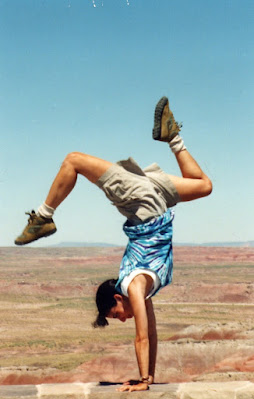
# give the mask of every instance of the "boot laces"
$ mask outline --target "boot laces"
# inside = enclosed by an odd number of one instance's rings
[[[25,212],[26,215],[29,215],[28,224],[31,224],[37,215],[36,214],[34,210],[30,211],[32,212]]]

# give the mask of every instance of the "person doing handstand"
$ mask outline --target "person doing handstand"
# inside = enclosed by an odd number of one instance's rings
[[[173,260],[172,251],[172,223],[174,214],[171,208],[179,202],[189,201],[210,195],[213,184],[187,150],[179,133],[181,127],[175,120],[166,97],[162,97],[156,105],[154,117],[153,139],[167,142],[175,156],[183,177],[168,175],[155,163],[143,169],[131,158],[116,163],[112,163],[90,155],[74,152],[67,155],[51,187],[45,202],[39,207],[37,212],[31,211],[28,223],[23,232],[15,241],[15,245],[24,245],[52,234],[57,230],[52,218],[55,210],[74,188],[79,173],[102,189],[108,198],[127,219],[122,228],[129,239],[120,267],[118,280],[110,279],[102,283],[97,290],[96,299],[98,314],[93,327],[105,327],[108,323],[107,319],[116,318],[123,322],[127,319],[134,317],[136,329],[135,345],[136,355],[141,379],[133,384],[131,380],[121,386],[120,391],[136,391],[147,390],[154,381],[157,347],[157,341],[156,322],[151,298],[162,288],[171,283],[172,279]]]

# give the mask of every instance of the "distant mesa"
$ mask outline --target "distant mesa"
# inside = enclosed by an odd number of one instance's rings
[[[60,243],[49,246],[52,247],[120,247],[120,245],[115,244],[111,243],[95,242],[60,242]]]
[[[174,243],[175,246],[193,246],[212,247],[254,247],[254,241],[237,241],[233,242],[229,241],[230,242],[215,242],[197,243]]]
[[[196,243],[174,243],[175,246],[184,246],[199,247],[197,246],[206,247],[254,247],[254,241],[240,241],[232,242],[228,241],[230,242],[218,242]],[[125,244],[121,245],[113,243],[97,242],[73,242],[69,241],[71,242],[61,242],[57,244],[52,245],[49,247],[121,247]]]

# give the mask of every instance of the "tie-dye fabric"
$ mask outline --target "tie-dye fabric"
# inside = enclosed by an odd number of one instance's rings
[[[129,224],[128,221],[124,224],[123,229],[125,233],[129,237],[129,241],[127,246],[120,266],[119,277],[115,288],[121,293],[121,283],[124,277],[128,276],[132,271],[138,268],[152,270],[158,274],[161,284],[157,291],[153,295],[161,288],[171,283],[172,279],[173,264],[172,241],[172,223],[174,215],[173,211],[169,209],[167,212],[162,215],[157,217],[146,223],[134,226]]]

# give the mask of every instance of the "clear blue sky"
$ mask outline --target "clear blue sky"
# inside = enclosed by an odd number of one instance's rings
[[[254,128],[254,42],[254,4],[253,0],[70,0],[0,0],[0,115],[1,135],[0,158],[0,246],[11,246],[16,236],[22,231],[27,219],[24,212],[38,207],[43,201],[65,155],[72,151],[82,151],[113,161],[133,156],[143,167],[155,161],[169,173],[179,174],[176,163],[166,144],[151,140],[154,106],[160,97],[167,94],[177,120],[184,122],[182,133],[187,147],[213,181],[214,189],[212,196],[186,204],[180,204],[175,209],[174,241],[180,242],[244,241],[254,239],[254,186],[253,182]],[[120,244],[127,242],[121,229],[124,219],[97,188],[80,177],[75,189],[54,215],[58,233],[33,245],[50,245],[64,241],[106,242]]]

